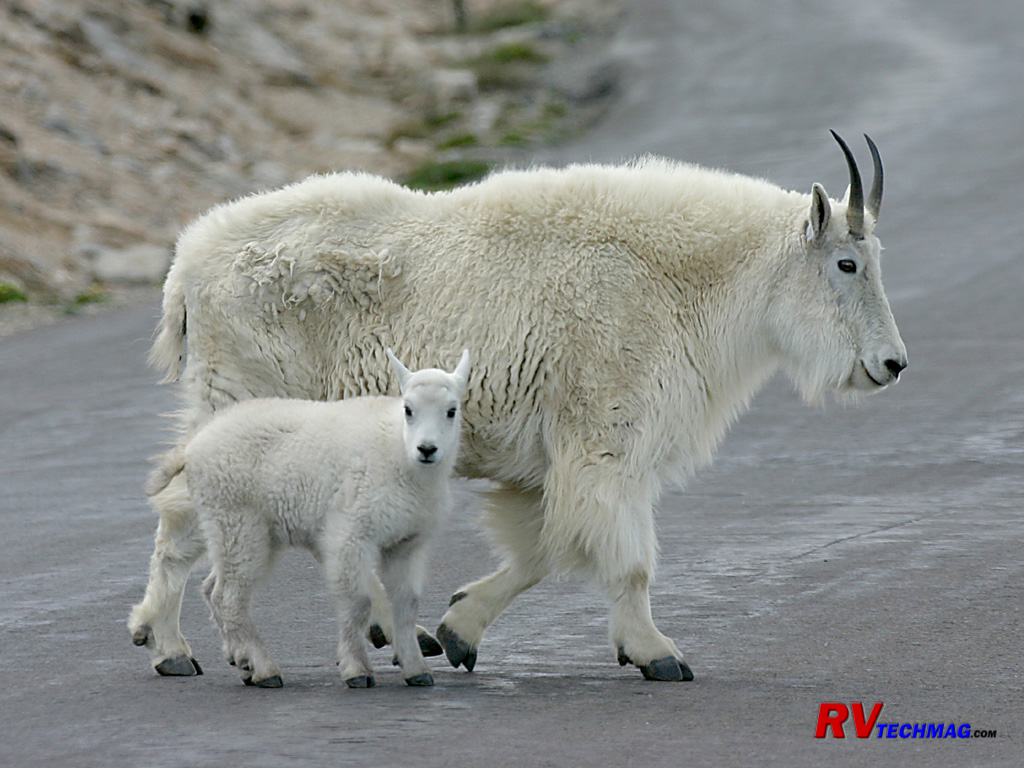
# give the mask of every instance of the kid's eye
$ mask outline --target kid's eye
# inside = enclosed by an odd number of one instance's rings
[[[454,419],[456,415],[456,408],[450,408],[447,413],[447,417],[450,419]]]
[[[407,404],[404,408],[405,415],[407,419],[411,419],[413,414],[412,410]]]
[[[837,265],[841,272],[852,274],[857,272],[857,266],[854,260],[848,259],[843,259],[838,261]]]

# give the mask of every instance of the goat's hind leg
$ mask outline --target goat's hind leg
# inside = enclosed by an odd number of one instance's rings
[[[648,590],[656,559],[657,549],[653,517],[653,493],[645,483],[632,484],[625,478],[608,471],[604,476],[575,484],[556,483],[555,487],[569,489],[565,495],[549,494],[556,518],[567,523],[558,527],[558,539],[563,542],[590,542],[589,547],[579,549],[579,556],[585,567],[606,589],[610,604],[609,637],[621,666],[631,663],[638,667],[645,679],[663,681],[685,681],[693,679],[693,674],[675,643],[656,628],[652,617]],[[587,511],[573,521],[564,515],[567,505]]]
[[[377,649],[392,643],[394,632],[391,602],[383,585],[375,573],[370,581],[371,599],[371,611],[368,638]],[[437,656],[444,653],[442,646],[424,627],[416,625],[416,634],[420,649],[424,656]]]
[[[623,666],[630,663],[638,667],[645,679],[661,681],[689,681],[694,679],[693,673],[674,642],[659,631],[654,624],[651,614],[648,587],[651,573],[642,567],[631,573],[623,573],[605,582],[611,605],[609,628],[610,639],[617,652],[619,664]]]
[[[162,491],[154,497],[151,502],[159,514],[154,550],[150,560],[149,578],[144,599],[132,609],[128,622],[134,645],[149,648],[154,669],[163,676],[189,676],[202,674],[202,668],[192,656],[191,650],[180,630],[180,612],[185,587],[193,565],[205,551],[205,542],[188,495],[184,474],[180,474]]]
[[[218,581],[216,568],[214,568],[203,581],[201,590],[211,614],[211,618],[216,626],[219,633],[223,636],[224,628],[223,621],[215,604],[212,599],[212,596]]]
[[[279,688],[283,685],[280,668],[273,662],[252,620],[250,612],[251,596],[256,585],[272,567],[274,552],[268,541],[253,542],[250,538],[243,551],[210,552],[215,565],[203,585],[203,591],[211,610],[212,617],[222,637],[225,657],[231,665],[238,667],[244,684],[267,688]],[[219,542],[211,542],[212,547],[219,549]]]

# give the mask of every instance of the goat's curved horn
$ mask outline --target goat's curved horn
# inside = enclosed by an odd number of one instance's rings
[[[879,152],[875,144],[866,133],[864,136],[871,152],[873,163],[873,183],[866,202],[866,209],[877,221],[880,209],[883,191],[883,183],[884,177],[882,164]]]
[[[863,216],[864,212],[863,191],[861,179],[854,156],[845,142],[833,129],[831,133],[842,149],[848,165],[850,180],[850,187],[847,212],[847,221],[850,234],[856,239],[864,238],[863,225]]]

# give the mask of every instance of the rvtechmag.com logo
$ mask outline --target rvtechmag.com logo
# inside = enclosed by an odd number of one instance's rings
[[[846,738],[845,726],[849,720],[856,738],[903,739],[955,739],[992,738],[997,736],[997,729],[972,728],[970,722],[950,721],[929,721],[921,722],[879,721],[884,702],[875,702],[866,714],[863,702],[851,702],[849,706],[842,702],[820,702],[814,734],[815,738],[825,738],[830,731],[833,738]]]

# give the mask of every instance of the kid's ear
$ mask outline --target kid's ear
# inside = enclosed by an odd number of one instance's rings
[[[470,364],[470,354],[468,349],[464,349],[459,362],[453,373],[454,376],[461,381],[464,390],[468,379],[468,375]]]
[[[390,348],[386,348],[386,354],[391,364],[393,370],[398,380],[401,392],[405,392],[406,384],[411,373],[394,354]]]

